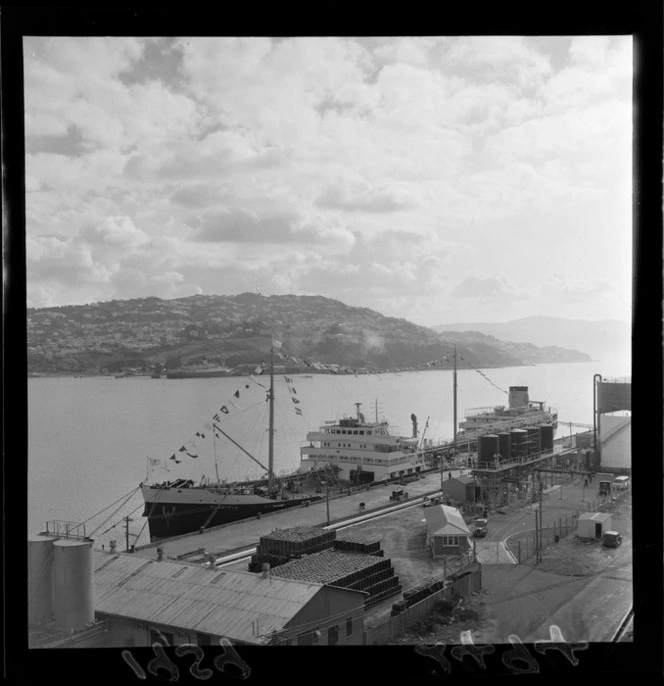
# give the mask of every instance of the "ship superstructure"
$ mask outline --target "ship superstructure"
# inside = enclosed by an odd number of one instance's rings
[[[416,419],[411,415],[413,422],[413,437],[407,437],[392,435],[387,421],[379,422],[368,422],[360,411],[360,404],[356,403],[357,410],[356,416],[326,422],[316,431],[309,432],[306,437],[308,444],[301,447],[300,471],[304,472],[332,467],[340,479],[358,483],[381,481],[400,476],[417,473],[431,466],[418,446]]]
[[[555,434],[557,427],[558,414],[556,408],[546,407],[543,401],[530,401],[527,386],[509,386],[508,407],[502,406],[473,408],[466,411],[464,421],[459,423],[459,432],[456,439],[474,440],[483,434],[500,432],[551,423]]]

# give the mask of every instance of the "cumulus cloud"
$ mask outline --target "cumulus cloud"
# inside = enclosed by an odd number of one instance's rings
[[[247,209],[214,211],[206,213],[190,220],[190,225],[195,229],[194,240],[213,242],[260,243],[274,244],[295,243],[318,244],[333,240],[341,240],[345,245],[354,242],[354,237],[346,230],[327,225],[308,222],[295,212],[279,211],[261,213]]]
[[[131,293],[166,294],[255,290],[258,277],[264,292],[305,291],[365,304],[395,316],[431,317],[441,321],[456,308],[492,306],[506,314],[512,301],[548,309],[564,302],[592,302],[616,269],[615,245],[624,247],[630,221],[631,161],[631,37],[520,38],[516,37],[218,38],[30,38],[25,41],[26,169],[29,290],[40,303],[75,298],[101,299]],[[585,264],[584,283],[558,276],[569,268],[569,254],[587,254],[588,246],[606,246],[598,259]],[[525,274],[548,287],[526,299],[512,282],[494,273],[498,256],[502,274]]]
[[[316,205],[320,207],[343,210],[349,212],[389,213],[404,210],[413,206],[406,198],[400,198],[398,192],[373,188],[368,184],[352,187],[347,184],[338,183],[325,189],[316,201]]]
[[[507,297],[512,298],[525,297],[517,288],[511,279],[501,274],[493,274],[495,275],[485,277],[472,275],[467,277],[455,286],[452,294],[453,297],[470,298],[487,298],[494,299]]]

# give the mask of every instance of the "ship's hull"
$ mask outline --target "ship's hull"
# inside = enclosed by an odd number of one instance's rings
[[[143,515],[148,518],[148,525],[151,541],[200,531],[201,527],[208,528],[298,506],[307,501],[319,500],[320,496],[297,497],[287,500],[272,499],[252,494],[236,494],[220,495],[203,488],[177,489],[160,489],[147,486],[142,487],[145,504]]]

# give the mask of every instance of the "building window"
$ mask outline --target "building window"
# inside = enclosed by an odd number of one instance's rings
[[[338,628],[336,625],[328,628],[328,645],[336,645],[338,642]]]
[[[346,621],[346,637],[350,637],[352,634],[353,629],[352,628],[352,618],[348,617]]]

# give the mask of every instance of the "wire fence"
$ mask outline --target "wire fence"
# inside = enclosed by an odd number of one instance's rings
[[[518,563],[521,564],[535,557],[538,551],[571,535],[576,533],[578,525],[579,516],[584,513],[591,512],[611,512],[630,497],[632,491],[628,490],[614,492],[613,494],[582,501],[576,512],[570,512],[560,515],[557,520],[542,527],[539,532],[533,530],[510,537],[507,541],[507,548],[516,558]]]

